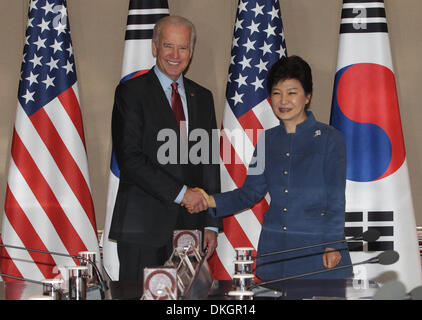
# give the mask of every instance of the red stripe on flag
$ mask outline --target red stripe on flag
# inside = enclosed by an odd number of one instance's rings
[[[66,215],[57,199],[52,191],[50,186],[45,179],[16,132],[14,130],[12,144],[12,157],[18,169],[24,178],[46,214],[52,223],[56,231],[69,253],[75,255],[80,251],[87,250],[86,247]]]
[[[74,90],[71,87],[65,91],[58,96],[58,98],[64,109],[69,116],[75,127],[86,150],[86,146],[85,142],[83,125],[81,112],[79,104]]]
[[[140,71],[139,71],[135,73],[135,74],[131,76],[131,79],[135,78],[150,71],[150,69],[145,69]]]
[[[230,230],[230,232],[226,233],[225,234],[231,244],[234,248],[241,247],[253,247],[253,246],[243,229],[240,225],[234,215],[226,217],[223,220],[223,230]]]
[[[41,239],[19,204],[8,186],[6,192],[5,213],[10,223],[22,242],[25,248],[48,251]],[[56,277],[57,273],[53,273],[53,269],[56,265],[56,264],[52,257],[47,254],[28,251],[29,254],[37,265],[45,279]]]
[[[251,207],[251,209],[256,217],[260,223],[261,224],[263,223],[265,212],[268,210],[269,206],[269,205],[266,199],[264,198],[262,198],[262,199]]]
[[[227,136],[223,128],[221,131],[220,144],[220,155],[223,162],[226,168],[232,179],[236,185],[238,187],[242,186],[247,174],[247,170],[241,159],[240,159]],[[229,149],[230,156],[228,160],[226,154]]]
[[[5,274],[14,276],[22,278],[23,277],[13,261],[10,257],[5,247],[1,247],[0,250],[0,272]],[[4,281],[9,281],[18,282],[19,280],[9,278],[5,277],[2,277]],[[3,243],[1,236],[0,238],[0,243]],[[7,202],[7,197],[6,200]]]
[[[31,121],[51,154],[65,179],[81,204],[91,223],[92,228],[96,233],[96,225],[93,202],[89,188],[80,169],[69,152],[58,133],[57,130],[43,108],[40,108],[37,112],[30,116]]]
[[[216,251],[215,251],[211,257],[207,260],[207,262],[210,268],[213,278],[217,280],[231,280],[230,274],[225,270],[225,268],[221,262]]]
[[[238,120],[240,124],[245,131],[249,138],[253,144],[254,148],[256,146],[258,138],[258,130],[263,130],[261,123],[254,113],[253,109],[250,109],[249,111],[238,118]]]

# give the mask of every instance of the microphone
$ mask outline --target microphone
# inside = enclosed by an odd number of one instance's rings
[[[25,281],[33,283],[42,285],[46,285],[51,288],[58,293],[67,300],[69,299],[67,297],[61,289],[57,288],[53,285],[51,283],[47,283],[39,281],[26,278],[19,277],[0,273],[1,278],[2,277],[5,277],[17,280]]]
[[[385,284],[379,289],[378,289],[373,298],[376,300],[422,300],[422,285],[415,288],[408,293],[406,293],[406,289],[403,283],[397,280],[395,280]]]
[[[383,252],[376,257],[360,262],[332,268],[320,270],[302,274],[290,276],[288,277],[272,280],[267,281],[252,285],[250,289],[263,285],[297,278],[328,272],[348,268],[354,266],[370,263],[372,264],[377,263],[384,265],[388,265],[393,264],[399,260],[399,254],[395,251],[389,250]]]
[[[412,300],[422,300],[422,286],[419,286],[415,288],[410,291],[409,295],[411,296]]]
[[[373,242],[377,240],[378,240],[381,235],[379,231],[376,229],[368,229],[367,231],[363,232],[360,236],[356,236],[352,238],[347,240],[347,241],[356,240],[362,240],[368,242]]]
[[[254,257],[252,257],[253,260],[264,257],[268,256],[297,251],[313,248],[323,246],[334,244],[350,241],[361,240],[368,242],[373,242],[377,240],[380,236],[380,232],[378,230],[374,229],[370,229],[361,234],[362,235],[352,237],[352,238],[333,241],[327,242],[311,245],[300,247],[284,250],[274,252],[264,253]]]
[[[406,293],[406,289],[404,285],[404,284],[399,281],[392,281],[385,284],[379,289],[377,291],[374,295],[373,298],[375,300],[405,300],[409,299],[409,298]]]
[[[383,252],[376,257],[364,261],[364,263],[378,263],[382,265],[388,265],[393,264],[399,260],[399,256],[398,252],[392,250],[388,250]]]
[[[98,278],[101,291],[102,291],[102,296],[104,296],[104,292],[108,289],[106,282],[104,281],[102,276],[98,268],[94,262],[84,257],[80,256],[73,255],[56,252],[36,249],[27,248],[1,243],[0,242],[0,247],[3,247],[15,249],[28,251],[32,252],[43,253],[53,255],[68,257],[73,258],[87,262],[93,267]]]

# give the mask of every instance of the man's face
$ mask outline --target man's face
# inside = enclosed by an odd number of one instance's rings
[[[158,44],[152,43],[152,52],[156,59],[156,64],[159,69],[172,80],[176,81],[180,75],[187,67],[192,56],[193,50],[190,45],[191,31],[189,27],[169,24],[163,24],[161,28]]]

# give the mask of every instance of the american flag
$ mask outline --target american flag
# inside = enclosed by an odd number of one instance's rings
[[[268,129],[279,124],[270,107],[266,85],[266,79],[267,73],[272,65],[283,56],[287,55],[280,10],[279,0],[239,0],[235,23],[226,93],[226,101],[222,124],[220,147],[221,169],[221,191],[225,192],[242,186],[247,174],[247,169],[255,148],[259,132],[263,129]],[[268,208],[270,199],[268,195],[250,209],[223,219],[224,227],[224,233],[219,234],[216,254],[208,261],[215,279],[230,279],[234,271],[235,247],[252,247],[256,250],[264,214]],[[230,157],[224,154],[226,145],[230,146]]]
[[[31,0],[29,6],[27,27],[18,93],[18,101],[15,126],[13,132],[9,172],[4,212],[2,223],[2,240],[4,244],[74,255],[81,251],[98,251],[98,246],[94,208],[90,190],[88,166],[82,118],[79,101],[75,63],[70,33],[66,0]],[[67,278],[63,271],[65,266],[79,265],[79,261],[75,259],[19,250],[2,248],[0,266],[2,273],[36,280],[58,277]]]
[[[130,0],[125,37],[125,45],[121,78],[121,82],[138,76],[150,70],[155,64],[155,59],[152,53],[152,46],[151,42],[154,25],[162,17],[169,15],[168,3],[167,0]],[[120,174],[117,162],[112,151],[110,167],[106,212],[104,231],[100,244],[103,248],[103,255],[104,267],[107,274],[112,280],[118,280],[119,270],[119,262],[117,252],[117,243],[108,239],[108,238],[119,182]]]

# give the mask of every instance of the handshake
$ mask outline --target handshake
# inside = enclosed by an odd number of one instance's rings
[[[194,214],[205,210],[211,207],[216,207],[216,205],[213,196],[208,195],[202,188],[188,188],[186,192],[182,201],[181,206],[185,206],[189,213]]]

